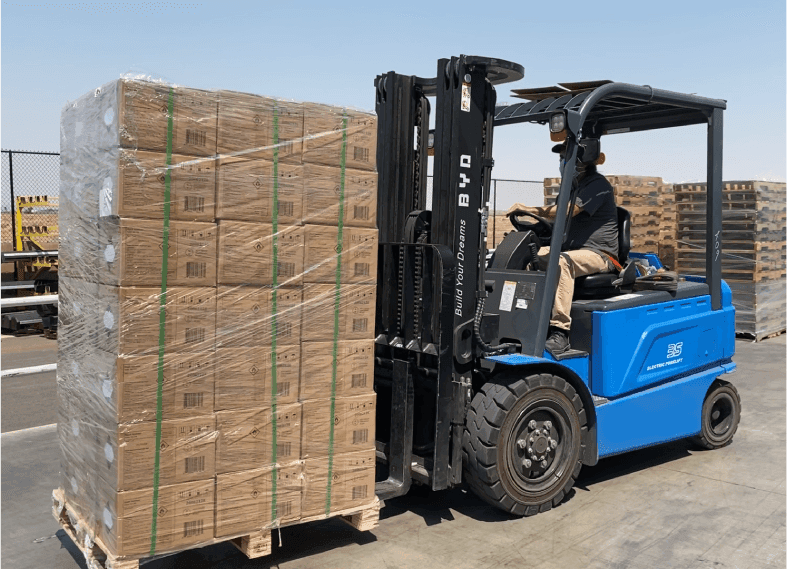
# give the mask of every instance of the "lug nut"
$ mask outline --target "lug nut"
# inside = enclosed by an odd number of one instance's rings
[[[523,459],[522,463],[525,468],[530,468],[532,463],[531,464],[531,460],[527,459]]]
[[[537,424],[535,420],[531,420],[528,425],[528,427],[532,430],[536,429],[537,425]]]
[[[517,446],[521,449],[523,449],[527,446],[527,442],[523,439],[519,439],[517,442]]]
[[[542,468],[546,468],[547,466],[547,462],[548,461],[544,460],[541,462],[541,466]]]
[[[540,429],[536,429],[534,433],[535,436],[540,436],[541,434],[541,433]]]
[[[555,449],[557,446],[557,441],[551,438],[549,443],[552,449]]]
[[[533,454],[533,450],[532,447],[528,447],[527,450],[527,451],[529,454]]]
[[[546,421],[543,426],[546,430],[547,430],[551,429],[552,425],[551,421]]]

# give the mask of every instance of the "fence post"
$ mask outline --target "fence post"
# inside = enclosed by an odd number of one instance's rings
[[[14,153],[10,149],[8,152],[8,184],[11,189],[11,250],[16,252],[16,197],[14,194]],[[14,263],[14,280],[19,281],[19,275],[16,269],[16,263]]]

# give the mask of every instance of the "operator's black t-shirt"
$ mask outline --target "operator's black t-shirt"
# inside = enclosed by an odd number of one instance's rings
[[[576,206],[584,210],[571,220],[570,230],[564,250],[589,249],[618,256],[618,231],[617,210],[612,186],[602,174],[596,172],[583,179],[579,184]]]

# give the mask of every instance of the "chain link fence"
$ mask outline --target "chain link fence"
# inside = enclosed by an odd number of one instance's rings
[[[2,150],[0,165],[0,210],[2,234],[2,251],[57,250],[59,245],[58,219],[60,164],[59,153],[7,150]],[[54,265],[48,259],[28,259],[2,265],[2,281],[37,279]]]
[[[0,207],[2,218],[2,238],[3,250],[30,250],[35,249],[54,250],[58,248],[59,233],[58,228],[59,166],[59,153],[3,150],[0,165]]]

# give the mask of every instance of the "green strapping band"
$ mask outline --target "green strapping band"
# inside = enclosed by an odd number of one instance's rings
[[[274,467],[272,471],[272,503],[271,507],[272,521],[276,520],[277,514],[277,472],[276,468],[277,456],[277,363],[276,359],[277,341],[277,303],[278,269],[278,202],[278,108],[274,105],[273,120],[273,197],[272,220],[272,252],[273,256],[272,277],[272,299],[271,320],[272,324],[271,353],[271,382],[272,398],[271,402],[272,424],[272,463]]]
[[[332,359],[332,376],[330,410],[330,420],[328,458],[328,470],[326,496],[325,514],[330,515],[333,466],[335,407],[337,371],[338,359],[338,346],[341,281],[341,265],[343,246],[343,227],[346,153],[347,137],[347,117],[345,113],[342,122],[342,142],[340,164],[340,181],[337,244],[337,257],[334,308],[334,329]]]
[[[171,171],[174,104],[174,89],[170,86],[168,104],[168,126],[167,135],[165,184],[163,221],[162,258],[162,276],[159,313],[159,329],[158,372],[156,409],[156,432],[153,487],[151,538],[150,555],[154,555],[156,547],[158,506],[161,433],[162,426],[164,357],[165,349],[165,328],[167,288],[168,258],[170,210]]]

